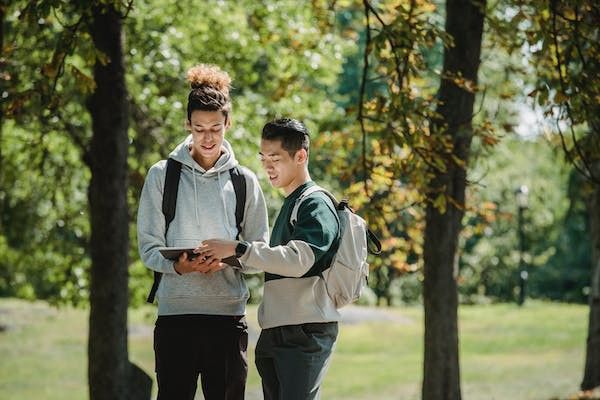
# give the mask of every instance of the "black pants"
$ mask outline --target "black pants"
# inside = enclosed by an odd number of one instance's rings
[[[320,388],[328,367],[338,333],[338,323],[333,321],[328,323],[310,323],[277,327],[262,330],[256,348],[256,365],[262,380],[264,400],[311,400],[320,398]]]
[[[173,316],[158,316],[154,333],[154,345],[158,390],[158,400],[193,400],[197,389],[198,376],[200,375],[203,394],[206,400],[243,400],[248,369],[247,362],[247,351],[248,337],[245,316],[181,315]]]

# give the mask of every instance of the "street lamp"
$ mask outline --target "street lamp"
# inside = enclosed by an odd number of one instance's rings
[[[518,208],[518,229],[519,251],[519,294],[518,303],[521,307],[524,304],[526,296],[526,286],[528,275],[524,260],[525,242],[523,226],[523,218],[524,210],[528,208],[528,194],[529,190],[526,185],[523,185],[514,191]]]

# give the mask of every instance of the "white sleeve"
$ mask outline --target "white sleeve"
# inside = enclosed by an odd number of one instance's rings
[[[313,265],[315,261],[315,257],[312,249],[306,242],[298,240],[292,240],[285,245],[281,245],[274,247],[269,247],[267,243],[257,242],[253,242],[240,260],[248,265],[248,266],[262,271],[287,277],[300,277],[307,273]]]

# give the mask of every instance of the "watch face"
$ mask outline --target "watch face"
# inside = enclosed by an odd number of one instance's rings
[[[239,243],[238,243],[235,250],[236,254],[237,257],[241,257],[245,252],[247,248],[247,246],[245,243],[241,242]]]

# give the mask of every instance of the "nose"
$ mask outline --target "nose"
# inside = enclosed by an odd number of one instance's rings
[[[211,132],[204,132],[202,135],[201,140],[203,143],[207,143],[212,141],[212,136],[213,136]]]

